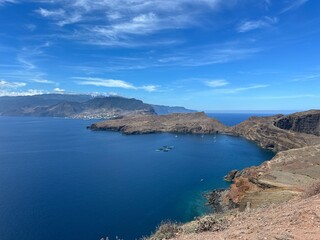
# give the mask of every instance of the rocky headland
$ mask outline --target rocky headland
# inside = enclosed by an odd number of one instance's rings
[[[263,148],[271,150],[277,153],[272,159],[263,163],[259,166],[255,166],[241,170],[234,170],[227,174],[225,179],[232,182],[230,189],[226,191],[215,191],[208,195],[209,203],[213,205],[214,209],[223,213],[204,217],[189,223],[181,225],[166,223],[159,227],[155,233],[150,239],[166,239],[170,238],[185,239],[213,239],[217,238],[226,239],[233,239],[241,236],[247,239],[259,239],[258,236],[283,239],[295,239],[303,236],[307,239],[316,239],[320,231],[320,210],[319,205],[320,181],[320,109],[297,113],[286,116],[278,115],[267,117],[253,117],[233,127],[227,127],[216,120],[208,117],[203,113],[179,114],[173,114],[161,116],[150,115],[144,116],[131,116],[92,124],[89,129],[96,130],[108,130],[117,131],[127,134],[139,134],[163,132],[199,134],[210,134],[219,133],[242,137],[255,142]],[[317,187],[312,191],[315,196],[309,200],[299,197],[315,183]],[[305,232],[295,228],[301,225],[300,216],[305,217]],[[269,230],[271,224],[278,224],[278,230]],[[239,215],[238,211],[250,210],[251,210]],[[239,221],[239,225],[233,226],[234,221]],[[302,208],[296,211],[293,206]]]
[[[286,116],[282,115],[278,115],[267,117],[252,117],[245,121],[233,127],[227,129],[226,133],[231,135],[240,136],[255,142],[263,148],[272,150],[276,152],[320,144],[319,138],[317,135],[310,134],[318,132],[320,121],[320,111],[312,111],[302,112]],[[293,129],[299,129],[299,131],[293,131],[291,125],[283,123],[288,119],[295,123]],[[281,124],[281,128],[277,127]]]
[[[223,218],[218,217],[221,215],[208,216],[184,225],[167,224],[161,225],[151,239],[165,239],[177,237],[181,239],[212,239],[216,237],[233,236],[231,237],[243,236],[247,239],[258,239],[257,236],[279,236],[284,235],[291,237],[290,233],[294,233],[292,238],[278,238],[282,239],[293,239],[300,236],[307,236],[306,239],[316,239],[320,226],[320,210],[318,205],[320,189],[320,139],[319,135],[320,117],[320,109],[292,114],[287,116],[279,115],[268,117],[253,117],[233,127],[227,127],[216,120],[208,117],[203,113],[179,114],[173,114],[162,116],[131,116],[92,124],[89,128],[93,130],[108,130],[117,131],[127,134],[138,134],[163,132],[201,134],[207,134],[222,133],[242,137],[255,142],[263,148],[271,150],[277,153],[272,159],[263,163],[259,166],[255,166],[241,170],[232,170],[225,179],[233,182],[229,190],[225,192],[211,194],[210,200],[217,209],[223,210],[236,207],[240,211],[251,209],[258,209],[243,215],[232,215],[233,210],[223,214]],[[311,233],[306,235],[299,230],[295,231],[298,221],[298,216],[305,216],[310,223],[306,225],[305,233]],[[315,197],[310,200],[297,198],[314,184],[318,184],[314,193]],[[268,232],[268,224],[274,224],[274,217],[278,218],[278,222],[285,228],[280,231]],[[253,221],[258,216],[266,216],[266,223],[261,222],[254,225],[249,221]],[[232,226],[231,218],[237,221],[244,221],[237,227]],[[300,211],[293,211],[292,206],[303,207]],[[314,208],[315,213],[308,210],[309,203]],[[162,231],[170,231],[169,235],[163,235]],[[206,231],[218,233],[199,234]],[[240,229],[248,228],[248,233]],[[232,229],[237,232],[232,234]],[[214,198],[219,198],[219,202]]]
[[[227,129],[227,133],[245,138],[254,141],[263,148],[270,149],[278,153],[270,160],[265,162],[259,166],[251,167],[240,171],[234,170],[227,174],[225,179],[233,182],[225,199],[226,203],[230,201],[239,205],[241,211],[249,205],[252,207],[258,207],[272,203],[278,203],[286,201],[303,192],[306,187],[320,178],[320,137],[316,135],[318,129],[320,124],[319,118],[320,110],[313,110],[292,114],[287,116],[279,115],[268,117],[252,117],[236,126]],[[283,124],[288,118],[292,124]],[[282,128],[278,127],[280,121]],[[300,130],[295,132],[292,128]],[[290,130],[286,131],[287,126]]]
[[[197,113],[191,113],[185,114],[181,113],[165,115],[156,116],[156,115],[132,116],[126,117],[119,119],[109,120],[93,124],[88,127],[92,130],[104,130],[117,131],[121,132],[125,134],[135,134],[158,133],[166,132],[173,133],[198,134],[211,134],[220,133],[224,132],[226,128],[223,124],[218,121],[207,116],[202,111]]]

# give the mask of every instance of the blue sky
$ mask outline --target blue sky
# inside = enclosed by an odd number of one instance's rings
[[[286,109],[301,110],[320,107],[320,1],[316,0],[123,0],[0,0],[0,95],[27,95],[52,92],[63,93],[99,93],[137,98],[149,103],[172,105],[179,105],[198,110],[281,110]]]

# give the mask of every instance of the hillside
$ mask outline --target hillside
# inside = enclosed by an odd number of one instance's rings
[[[95,119],[107,119],[132,115],[155,115],[153,114],[163,115],[173,113],[181,113],[194,112],[194,111],[180,107],[174,107],[148,104],[136,99],[115,96],[105,97],[94,97],[90,95],[80,94],[76,95],[70,94],[43,94],[43,95],[9,97],[0,97],[0,116],[28,116],[51,117],[60,117],[79,118],[86,119],[90,118]]]
[[[248,240],[271,239],[280,239],[284,240],[295,239],[318,240],[320,235],[320,194],[305,198],[300,197],[280,204],[257,209],[248,209],[244,212],[233,212],[223,215],[210,215],[180,226],[167,224],[159,227],[157,233],[150,238],[150,240],[160,240],[169,238],[179,240],[211,240],[244,239]]]
[[[220,132],[224,132],[225,127],[222,123],[205,115],[202,111],[198,113],[181,114],[174,114],[155,116],[132,116],[119,119],[111,120],[100,122],[93,124],[89,127],[92,130],[106,130],[119,131],[126,134],[140,134],[162,132],[182,133],[205,134],[211,134]]]

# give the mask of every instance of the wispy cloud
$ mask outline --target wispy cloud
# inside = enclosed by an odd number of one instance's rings
[[[85,77],[74,77],[72,78],[80,81],[76,81],[77,84],[82,85],[89,85],[101,87],[114,88],[121,88],[126,89],[137,90],[141,89],[150,92],[156,91],[158,86],[153,85],[135,86],[132,84],[122,80],[108,79],[99,78]]]
[[[252,90],[256,89],[269,87],[270,86],[266,84],[263,84],[259,85],[253,85],[245,87],[232,88],[228,88],[218,89],[213,90],[213,93],[222,94],[233,94],[250,90]]]
[[[62,27],[69,24],[73,24],[73,31],[67,32],[64,37],[91,44],[109,46],[122,46],[129,47],[140,46],[143,44],[150,44],[153,42],[144,41],[136,41],[135,37],[150,35],[157,33],[164,30],[174,30],[184,28],[189,28],[197,24],[201,12],[210,10],[214,11],[224,6],[228,6],[233,5],[222,0],[197,0],[199,1],[187,0],[174,1],[170,0],[122,0],[120,4],[118,1],[80,0],[71,1],[65,0],[59,0],[50,5],[50,9],[44,8],[39,8],[34,11],[53,23]],[[176,39],[161,39],[152,43],[155,44],[172,44],[176,43]],[[233,0],[230,2],[237,2]]]
[[[37,83],[52,84],[58,84],[55,82],[50,80],[38,78],[33,78],[35,79],[29,79],[32,81]]]
[[[258,29],[270,27],[275,24],[278,23],[278,18],[276,17],[270,17],[266,16],[261,19],[257,20],[254,20],[244,21],[238,25],[237,30],[237,31],[241,33],[250,31]]]
[[[46,76],[47,74],[37,65],[41,60],[45,59],[46,55],[43,50],[51,46],[50,42],[45,42],[40,44],[31,46],[26,46],[15,50],[12,54],[13,55],[10,64],[0,64],[1,72],[1,76],[9,80],[34,82],[38,83],[51,84],[58,84],[53,81],[47,80]]]
[[[3,80],[0,79],[0,89],[13,89],[18,88],[25,87],[27,84],[23,82],[10,82]]]
[[[263,50],[259,48],[246,48],[239,46],[230,46],[229,47],[227,43],[225,46],[206,46],[198,49],[194,49],[186,50],[182,53],[176,52],[174,56],[163,57],[158,60],[158,63],[165,65],[170,65],[170,66],[174,65],[191,67],[192,66],[200,66],[216,64],[225,63],[247,58]]]
[[[300,94],[298,95],[292,95],[276,96],[266,96],[252,97],[255,99],[292,99],[309,98],[320,98],[320,95],[308,94]]]
[[[40,8],[34,11],[44,17],[52,17],[56,18],[56,17],[60,18],[61,17],[65,17],[65,13],[66,14],[64,10],[62,9],[50,10],[42,8]]]
[[[298,77],[293,79],[292,81],[297,82],[312,81],[310,80],[320,79],[320,74],[310,74],[312,75],[307,75]]]
[[[0,96],[30,96],[44,94],[49,93],[48,91],[36,89],[29,89],[25,91],[14,91],[4,90],[0,88]]]
[[[224,86],[229,84],[229,82],[223,79],[216,79],[218,80],[213,80],[205,81],[205,84],[210,87],[214,88]]]
[[[15,0],[0,0],[0,6],[5,5],[3,4],[9,3],[14,4],[12,3],[17,3],[17,1]]]
[[[280,12],[283,13],[287,12],[293,10],[294,10],[300,7],[309,1],[310,0],[291,0],[291,2]]]
[[[133,85],[122,80],[108,79],[97,78],[85,77],[74,77],[74,79],[77,79],[82,81],[77,81],[78,84],[83,85],[90,85],[102,87],[118,88],[131,89],[135,89],[135,87]]]

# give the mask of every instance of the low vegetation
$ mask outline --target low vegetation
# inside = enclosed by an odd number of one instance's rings
[[[146,239],[153,240],[157,240],[170,239],[176,236],[176,234],[180,232],[181,230],[180,224],[176,223],[177,222],[166,221],[164,222],[162,222],[157,228],[155,233],[149,238],[143,238]]]
[[[303,194],[303,197],[306,198],[314,196],[318,194],[320,194],[320,180],[317,180],[314,182],[306,188]]]

